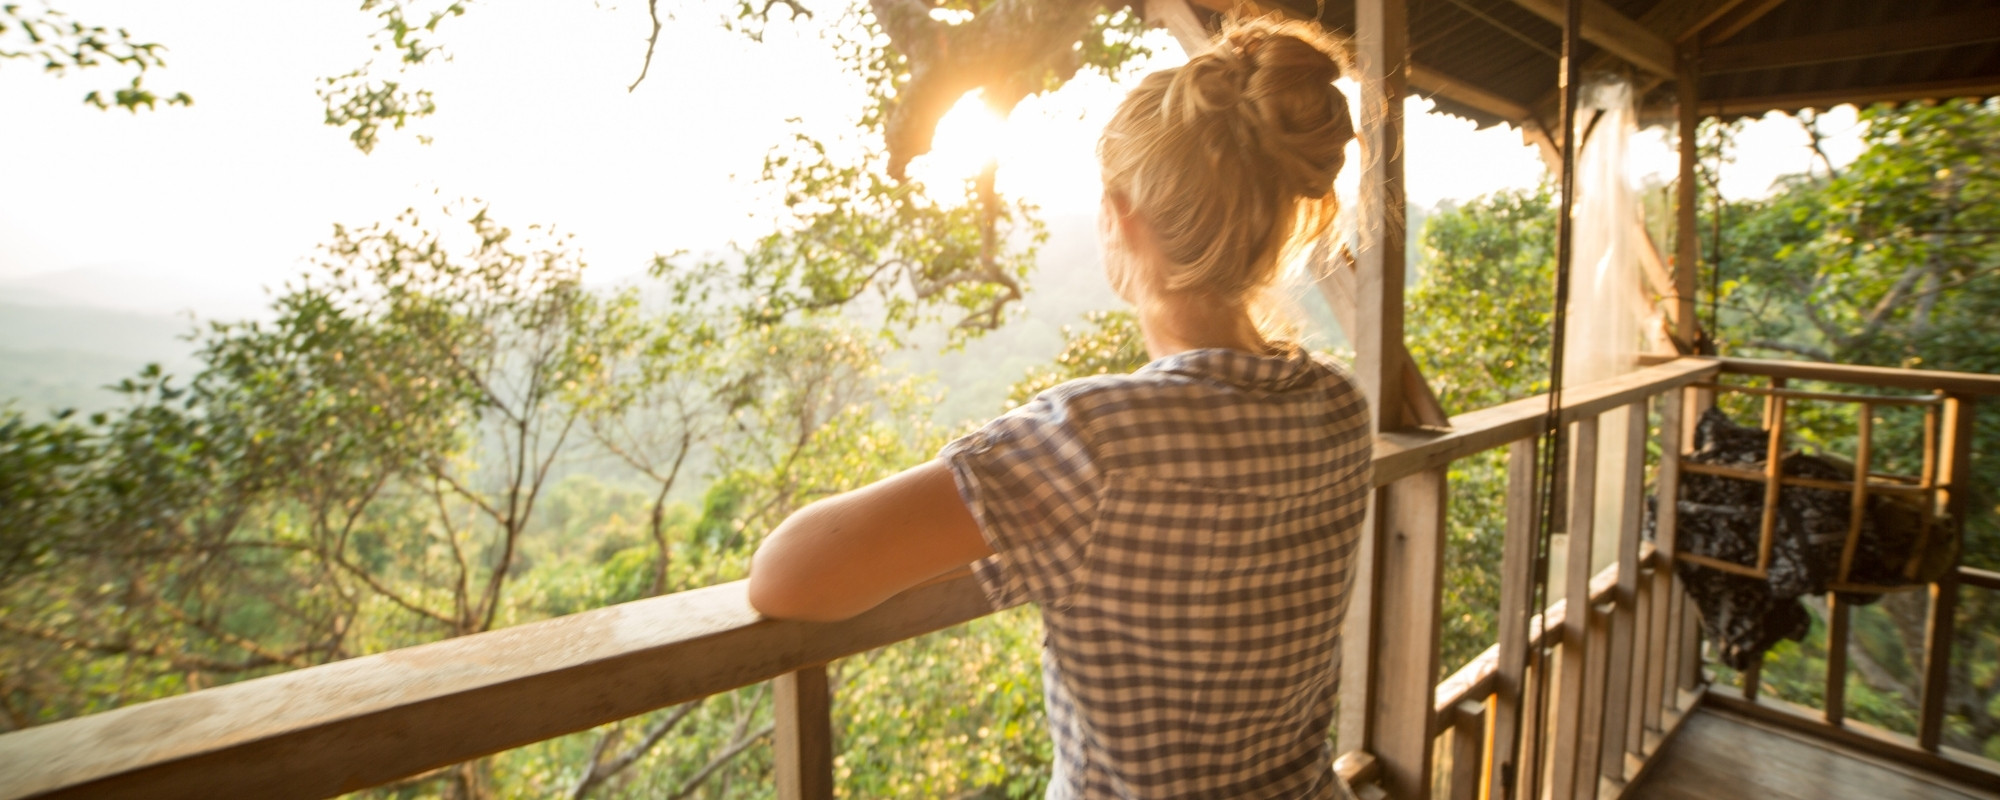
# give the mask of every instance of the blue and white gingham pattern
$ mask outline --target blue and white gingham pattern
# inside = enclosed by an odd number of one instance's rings
[[[1348,795],[1334,776],[1326,737],[1335,698],[1341,625],[1370,482],[1370,441],[1366,400],[1342,366],[1296,349],[1272,357],[1211,348],[1162,358],[1131,375],[1100,376],[1065,383],[945,448],[940,454],[996,556],[975,564],[975,573],[995,604],[1039,603],[1047,630],[1043,655],[1048,724],[1057,748],[1050,798],[1340,798]]]

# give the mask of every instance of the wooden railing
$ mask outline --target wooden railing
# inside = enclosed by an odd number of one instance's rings
[[[1949,525],[1933,526],[1931,512],[1921,516],[1911,560],[1898,566],[1905,582],[1916,579],[1928,553],[1958,553],[1971,487],[1975,409],[1980,396],[2000,395],[2000,376],[1722,358],[1723,373],[1763,381],[1697,388],[1703,392],[1735,392],[1764,398],[1763,426],[1771,432],[1766,469],[1760,473],[1705,465],[1700,471],[1766,485],[1766,506],[1756,564],[1746,565],[1688,554],[1678,556],[1707,568],[1763,578],[1770,563],[1775,502],[1780,486],[1798,486],[1849,493],[1851,511],[1846,540],[1826,599],[1826,671],[1821,707],[1814,710],[1760,695],[1763,660],[1744,670],[1736,687],[1713,687],[1704,697],[1717,705],[1830,738],[1976,785],[2000,785],[2000,765],[1942,747],[1959,588],[2000,589],[2000,575],[1958,564],[1942,564],[1941,577],[1926,583],[1868,585],[1853,578],[1857,547],[1870,496],[1893,495],[1915,500]],[[1914,662],[1920,677],[1914,736],[1902,736],[1850,719],[1846,705],[1853,595],[1925,591],[1929,600],[1922,651]],[[1843,483],[1782,476],[1775,467],[1775,456],[1787,451],[1792,405],[1808,403],[1857,406],[1853,480]],[[1878,409],[1899,406],[1922,410],[1922,450],[1914,476],[1883,473],[1873,434]],[[1861,391],[1800,391],[1791,387],[1794,380],[1863,387]],[[1873,391],[1888,388],[1918,393],[1886,395]]]
[[[1373,796],[1513,797],[1530,770],[1512,767],[1511,742],[1543,742],[1539,784],[1561,797],[1589,797],[1631,778],[1701,695],[1695,617],[1673,572],[1673,502],[1662,502],[1658,543],[1640,541],[1648,437],[1661,443],[1655,493],[1673,498],[1691,388],[1744,365],[1709,359],[1680,359],[1566,393],[1563,423],[1572,427],[1566,573],[1550,578],[1565,598],[1534,615],[1530,595],[1534,555],[1532,464],[1547,400],[1532,398],[1453,417],[1448,432],[1385,434],[1376,445],[1377,496],[1344,638],[1340,775]],[[853,620],[825,625],[764,620],[748,606],[742,583],[727,584],[267,677],[0,735],[0,797],[327,797],[775,678],[777,779],[780,797],[831,797],[833,748],[825,663],[973,619],[993,611],[962,570],[912,590]],[[1502,446],[1509,451],[1499,644],[1440,684],[1437,676],[1447,465]],[[1601,415],[1623,408],[1624,461],[1605,491],[1596,490]],[[1617,504],[1616,559],[1593,575],[1591,558],[1599,497]],[[1530,647],[1551,651],[1546,678],[1528,667]],[[1980,391],[2000,391],[2000,379],[1971,376]],[[1518,696],[1553,698],[1546,704],[1508,702]],[[1657,405],[1661,425],[1649,426],[1649,403]]]

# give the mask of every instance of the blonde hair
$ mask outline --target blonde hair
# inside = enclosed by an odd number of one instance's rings
[[[1097,145],[1105,189],[1146,220],[1172,268],[1160,284],[1169,291],[1196,291],[1247,304],[1276,281],[1281,263],[1327,232],[1339,209],[1332,188],[1354,133],[1346,97],[1333,84],[1347,59],[1337,45],[1315,27],[1299,22],[1258,19],[1233,24],[1218,35],[1215,46],[1181,66],[1149,74],[1123,101]]]

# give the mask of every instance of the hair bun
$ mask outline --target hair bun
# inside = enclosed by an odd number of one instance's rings
[[[1324,37],[1298,23],[1253,20],[1225,30],[1213,48],[1190,59],[1167,90],[1163,111],[1190,121],[1208,114],[1229,114],[1237,118],[1219,122],[1230,131],[1231,145],[1266,157],[1291,193],[1308,198],[1324,197],[1332,191],[1333,179],[1343,164],[1345,145],[1354,135],[1345,95],[1333,84],[1343,70]]]
[[[1107,192],[1122,197],[1146,219],[1164,254],[1177,266],[1164,282],[1168,290],[1198,290],[1229,298],[1242,298],[1273,283],[1281,254],[1319,237],[1329,228],[1338,205],[1332,189],[1354,131],[1346,98],[1334,85],[1345,61],[1337,44],[1311,24],[1260,19],[1229,25],[1211,48],[1180,66],[1150,74],[1131,92],[1107,126],[1098,147]]]

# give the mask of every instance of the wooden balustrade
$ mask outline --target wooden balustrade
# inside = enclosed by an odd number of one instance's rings
[[[1550,578],[1565,594],[1537,614],[1529,590],[1535,571],[1532,470],[1547,401],[1531,398],[1453,417],[1450,430],[1383,434],[1376,444],[1373,559],[1349,624],[1397,634],[1363,637],[1369,679],[1344,691],[1366,737],[1337,760],[1337,773],[1369,796],[1474,798],[1517,797],[1530,782],[1565,799],[1613,796],[1668,739],[1701,693],[1695,616],[1676,570],[1675,505],[1689,405],[1698,390],[1729,372],[1948,392],[1939,403],[1948,456],[1922,478],[1963,511],[1972,395],[2000,393],[2000,378],[1832,367],[1838,376],[1793,364],[1682,358],[1568,392],[1561,422],[1572,427],[1566,573]],[[912,590],[853,620],[826,625],[763,620],[749,607],[740,581],[264,678],[0,735],[0,797],[326,797],[774,678],[776,782],[781,798],[826,798],[834,792],[827,662],[973,619],[993,611],[963,569]],[[1446,467],[1453,461],[1500,447],[1509,448],[1498,643],[1441,683],[1437,680],[1438,580],[1445,537]],[[1962,569],[1935,588],[1918,747],[1935,752],[1950,634],[1949,598],[1959,585],[2000,588],[2000,574]],[[1615,502],[1616,557],[1592,570],[1594,505]],[[1641,541],[1648,437],[1657,443],[1658,541]],[[1598,442],[1622,438],[1624,460],[1598,492]],[[1782,388],[1767,393],[1777,416],[1786,402],[1826,399]],[[1842,710],[1831,686],[1823,727],[1842,725]],[[1603,428],[1600,414],[1629,408],[1623,427]],[[1864,469],[1851,489],[1876,492]]]

